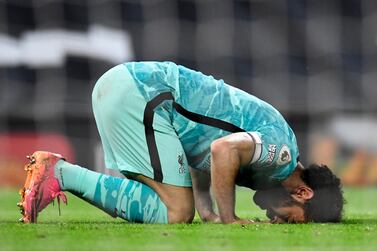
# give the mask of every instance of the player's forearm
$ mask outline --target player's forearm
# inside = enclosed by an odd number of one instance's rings
[[[194,195],[195,199],[195,206],[198,212],[201,219],[206,222],[217,222],[219,217],[218,216],[215,212],[214,213],[212,199],[209,192],[208,190],[208,193],[201,193]]]
[[[235,200],[234,191],[230,191],[222,189],[219,187],[216,188],[215,196],[219,211],[219,215],[222,223],[231,223],[237,220],[237,215],[236,217],[234,206],[235,208]]]
[[[214,142],[211,147],[212,160],[211,161],[211,173],[213,192],[219,211],[221,221],[224,223],[231,223],[237,221],[237,217],[235,213],[235,178],[238,172],[239,166],[239,160],[237,152],[232,146],[232,145],[225,142],[218,141],[220,142]]]
[[[190,172],[192,180],[194,198],[195,202],[195,206],[199,214],[200,218],[204,221],[215,222],[219,222],[219,217],[215,213],[213,209],[213,205],[212,200],[210,193],[210,184],[211,182],[209,173],[190,168]]]

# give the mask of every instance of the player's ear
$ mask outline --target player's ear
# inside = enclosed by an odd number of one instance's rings
[[[314,196],[314,192],[310,187],[303,185],[298,187],[293,191],[293,192],[292,196],[296,199],[300,201],[305,201],[309,200]]]

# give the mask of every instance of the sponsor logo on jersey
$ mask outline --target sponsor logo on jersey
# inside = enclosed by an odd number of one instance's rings
[[[278,165],[283,165],[287,164],[291,161],[291,157],[290,150],[287,145],[283,145],[279,153],[279,156],[277,162]]]
[[[272,163],[276,153],[276,145],[274,144],[269,144],[268,146],[268,150],[267,161],[269,164]]]
[[[211,162],[211,155],[208,155],[204,161],[202,167],[199,169],[201,169],[204,170],[202,169],[210,170]]]

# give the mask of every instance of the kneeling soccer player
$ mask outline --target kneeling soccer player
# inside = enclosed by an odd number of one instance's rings
[[[235,184],[257,190],[253,201],[266,211],[272,223],[294,222],[338,222],[342,218],[343,200],[340,181],[326,166],[312,165],[305,169],[298,160],[299,153],[294,133],[279,112],[266,102],[213,78],[170,62],[130,62],[113,67],[98,80],[92,94],[93,110],[104,150],[106,167],[120,171],[126,178],[118,178],[94,172],[67,162],[60,155],[47,152],[36,152],[30,156],[30,163],[26,165],[28,176],[24,187],[21,191],[22,198],[20,204],[23,222],[36,222],[38,213],[56,198],[66,200],[63,191],[68,191],[91,203],[114,217],[120,217],[131,222],[158,223],[190,223],[194,217],[195,207],[203,221],[230,223],[253,223],[248,220],[237,218],[235,211]],[[218,215],[214,212],[210,192],[210,186],[219,210]]]

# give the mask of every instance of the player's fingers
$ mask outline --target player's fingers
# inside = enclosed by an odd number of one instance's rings
[[[256,223],[252,220],[248,219],[240,219],[238,220],[233,222],[232,224],[253,224]]]

